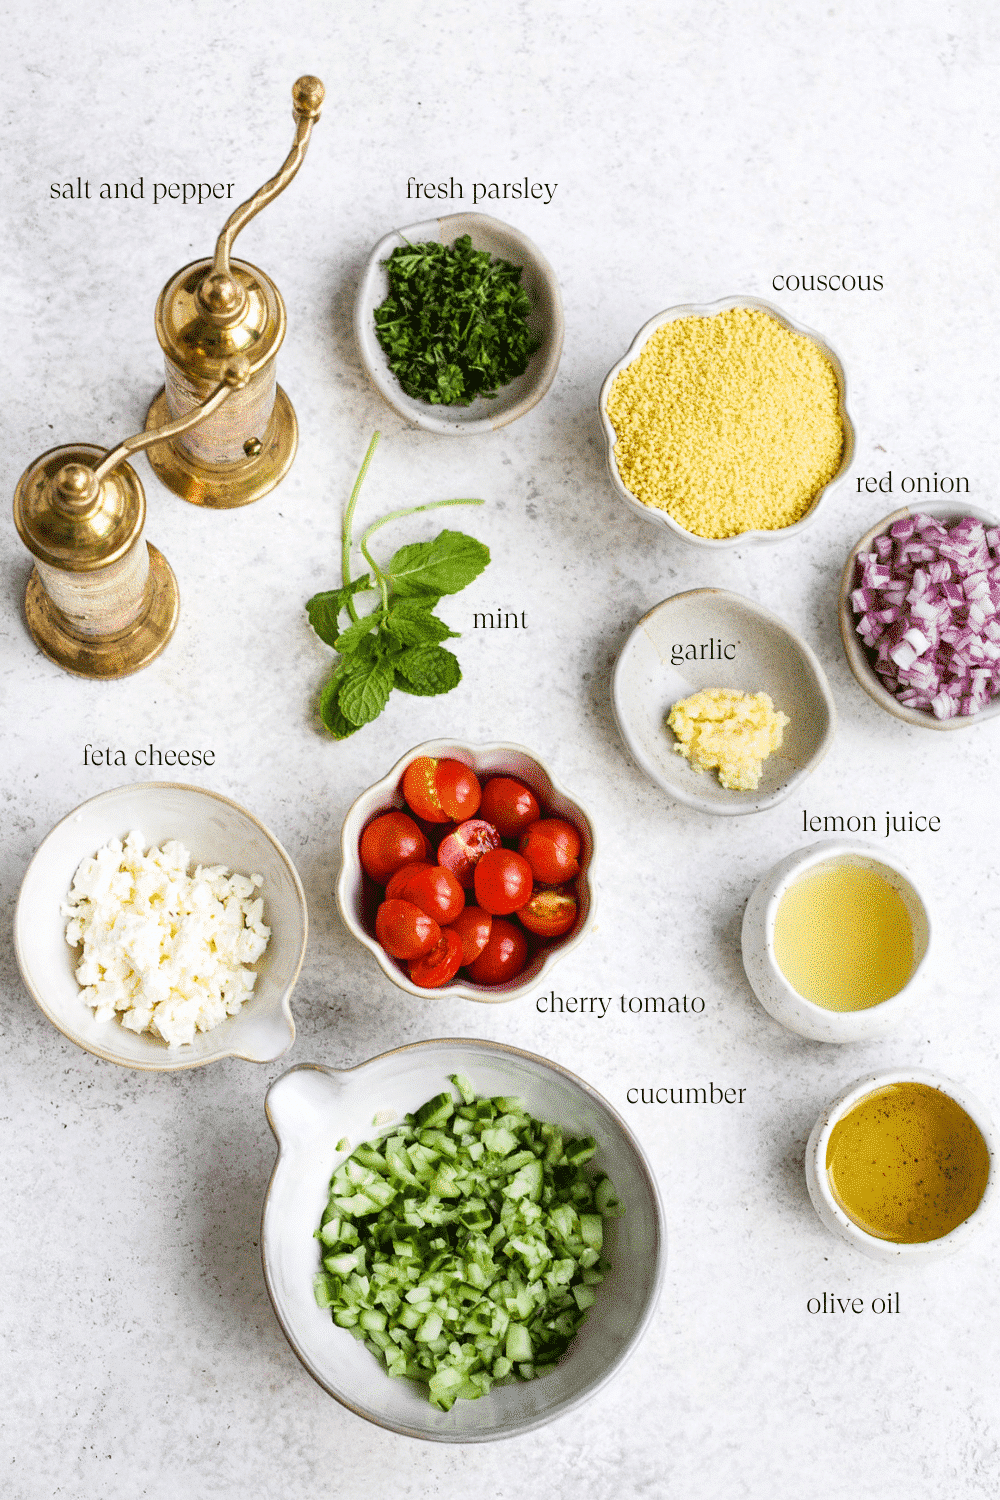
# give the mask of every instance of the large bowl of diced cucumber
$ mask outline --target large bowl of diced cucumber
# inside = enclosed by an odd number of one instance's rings
[[[407,1045],[346,1070],[308,1064],[293,1067],[271,1086],[264,1107],[280,1148],[264,1204],[261,1240],[265,1279],[277,1318],[297,1357],[322,1388],[361,1417],[405,1435],[440,1442],[483,1442],[525,1433],[565,1414],[595,1393],[631,1355],[653,1315],[665,1264],[665,1227],[656,1184],[643,1152],[618,1114],[592,1087],[550,1060],[487,1040],[441,1039]]]

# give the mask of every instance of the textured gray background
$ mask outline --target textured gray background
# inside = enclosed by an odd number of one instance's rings
[[[83,799],[138,773],[83,767],[84,744],[215,749],[204,783],[243,802],[275,830],[298,864],[311,906],[312,942],[294,1004],[299,1036],[290,1057],[267,1068],[232,1062],[166,1078],[125,1072],[75,1050],[34,1009],[3,940],[4,1159],[9,1192],[0,1230],[7,1301],[2,1489],[15,1497],[415,1496],[777,1498],[993,1496],[1000,1478],[995,1371],[999,1316],[995,1223],[956,1262],[889,1273],[832,1240],[810,1209],[801,1172],[804,1141],[825,1102],[871,1065],[923,1064],[960,1078],[997,1110],[995,727],[945,737],[908,729],[880,714],[849,677],[836,633],[834,595],[845,552],[888,505],[841,488],[811,530],[774,548],[707,557],[627,512],[607,482],[594,404],[601,379],[645,320],[663,307],[743,292],[770,298],[831,340],[846,365],[859,437],[857,473],[965,473],[977,504],[996,505],[996,25],[967,4],[594,3],[473,7],[462,3],[131,5],[55,3],[42,16],[6,6],[3,491],[40,450],[71,439],[111,443],[137,429],[162,374],[151,318],[159,288],[180,265],[212,250],[221,207],[51,201],[50,181],[234,179],[243,198],[274,170],[289,147],[289,85],[304,70],[323,76],[328,102],[300,179],[242,237],[238,251],[273,275],[288,302],[289,331],[278,365],[302,426],[299,459],[280,491],[248,510],[205,514],[164,491],[141,458],[148,531],[181,580],[182,622],[166,655],[141,676],[105,686],[66,677],[36,652],[19,612],[30,563],[8,521],[0,558],[4,933],[27,860],[50,826]],[[428,1035],[485,1035],[547,1054],[584,1076],[624,1112],[652,1158],[667,1207],[671,1254],[659,1316],[631,1363],[582,1413],[512,1443],[445,1450],[376,1430],[336,1405],[303,1373],[274,1321],[261,1278],[257,1218],[274,1154],[262,1094],[289,1062],[343,1064]],[[332,903],[341,819],[354,797],[411,746],[438,733],[523,741],[594,811],[602,841],[599,928],[554,976],[558,992],[703,994],[703,1017],[541,1017],[530,1000],[494,1008],[404,996],[348,938]],[[364,379],[350,329],[353,288],[369,247],[389,229],[426,216],[404,193],[409,177],[558,181],[554,201],[496,208],[535,239],[558,272],[565,297],[567,344],[556,386],[528,418],[491,437],[457,441],[407,430]],[[827,669],[842,717],[834,749],[796,802],[725,824],[670,804],[626,761],[609,711],[609,670],[633,623],[668,593],[715,583],[759,599],[804,632]],[[749,890],[768,865],[802,843],[802,806],[815,813],[937,813],[942,832],[890,841],[933,892],[937,944],[923,1012],[891,1040],[827,1049],[786,1035],[759,1009],[742,975],[738,925]],[[491,569],[444,612],[458,630],[495,605],[527,612],[527,633],[467,634],[458,645],[465,681],[449,699],[395,701],[377,725],[339,746],[318,731],[314,708],[331,654],[307,629],[303,601],[338,581],[341,508],[374,426],[384,434],[361,514],[461,493],[488,500],[463,523],[491,545]],[[748,1089],[743,1109],[628,1108],[628,1086],[709,1081]],[[880,273],[880,293],[772,293],[776,273]],[[870,1299],[898,1290],[899,1317],[809,1317],[805,1301],[824,1291]]]

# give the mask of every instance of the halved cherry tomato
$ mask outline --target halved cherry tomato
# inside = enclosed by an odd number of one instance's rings
[[[403,794],[410,809],[418,816],[433,823],[464,820],[474,815],[479,806],[481,795],[480,783],[472,770],[462,762],[452,759],[437,759],[429,757],[417,757],[406,770],[403,780]]]
[[[524,967],[527,957],[527,941],[522,930],[513,923],[501,917],[495,917],[492,923],[490,937],[482,953],[468,968],[468,972],[474,983],[490,986],[499,984],[516,976]]]
[[[530,899],[516,914],[523,926],[533,933],[542,937],[551,938],[561,936],[571,928],[576,920],[577,902],[574,893],[565,886],[554,889],[540,888],[535,890]]]
[[[580,835],[572,825],[561,819],[543,819],[531,825],[520,841],[520,852],[530,865],[536,880],[546,884],[561,884],[579,873],[578,857],[581,846]]]
[[[480,819],[471,819],[462,823],[442,840],[437,851],[438,863],[452,872],[462,886],[468,889],[473,885],[475,865],[485,853],[500,847],[501,839],[499,832],[492,824]]]
[[[532,793],[523,783],[509,777],[493,777],[484,784],[479,810],[481,817],[495,825],[504,839],[516,839],[541,816],[538,802]]]
[[[405,900],[391,899],[380,904],[376,917],[375,930],[377,939],[392,957],[403,960],[417,959],[430,952],[440,942],[441,930],[439,924],[415,905]]]
[[[531,894],[533,883],[532,869],[527,860],[504,847],[486,852],[475,866],[474,885],[478,904],[493,915],[506,915],[515,911],[526,903]]]
[[[442,866],[423,866],[401,881],[398,887],[399,899],[413,903],[442,926],[450,925],[465,906],[464,891],[451,871]]]
[[[492,925],[492,916],[478,907],[467,905],[450,926],[449,930],[454,931],[460,938],[462,945],[462,965],[466,966],[472,963],[484,949],[488,941]]]
[[[390,877],[385,890],[385,899],[399,899],[402,895],[402,887],[411,874],[421,870],[435,868],[426,861],[417,861],[400,868]]]
[[[360,838],[359,849],[360,860],[365,873],[383,887],[393,873],[405,865],[426,859],[429,849],[427,840],[415,823],[405,812],[392,810],[377,817],[365,827]]]
[[[474,772],[462,762],[450,759],[442,759],[437,763],[436,778],[436,788],[441,807],[450,819],[460,821],[472,818],[479,808],[482,794],[480,784]]]
[[[409,973],[412,981],[422,987],[430,988],[443,986],[456,976],[462,961],[462,942],[453,929],[446,928],[441,933],[439,942],[431,952],[411,963]]]
[[[403,795],[410,809],[418,816],[432,823],[449,822],[449,816],[442,808],[436,785],[437,760],[429,757],[418,757],[407,767],[402,784]]]

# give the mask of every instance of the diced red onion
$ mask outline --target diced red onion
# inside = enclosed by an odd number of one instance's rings
[[[949,525],[923,513],[896,521],[887,533],[875,538],[870,551],[858,554],[856,584],[851,597],[858,635],[872,655],[874,668],[887,688],[905,705],[933,713],[939,719],[975,714],[1000,693],[1000,527],[988,527],[971,515]]]

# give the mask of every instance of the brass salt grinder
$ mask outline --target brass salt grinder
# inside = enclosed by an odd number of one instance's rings
[[[180,418],[154,431],[141,432],[108,451],[91,444],[63,445],[40,455],[23,474],[14,493],[14,516],[19,535],[36,560],[24,597],[28,628],[42,652],[60,667],[79,676],[108,679],[128,675],[147,665],[164,649],[176,626],[179,607],[177,584],[169,564],[158,549],[142,540],[147,502],[136,471],[124,460],[154,443],[176,438],[209,421],[248,385],[251,361],[244,355],[225,361],[217,383],[200,404]]]
[[[254,265],[230,258],[235,236],[291,182],[301,166],[324,99],[323,83],[312,75],[298,78],[292,91],[296,133],[292,149],[280,171],[229,217],[218,239],[213,260],[202,259],[183,268],[163,288],[156,307],[155,325],[165,362],[165,384],[148,409],[147,428],[158,428],[190,411],[219,380],[224,362],[238,354],[250,358],[250,377],[244,389],[211,419],[152,447],[147,456],[161,482],[189,502],[217,509],[249,504],[272,490],[286,474],[295,456],[298,434],[294,409],[282,388],[276,385],[275,358],[286,329],[285,305],[274,283]]]

